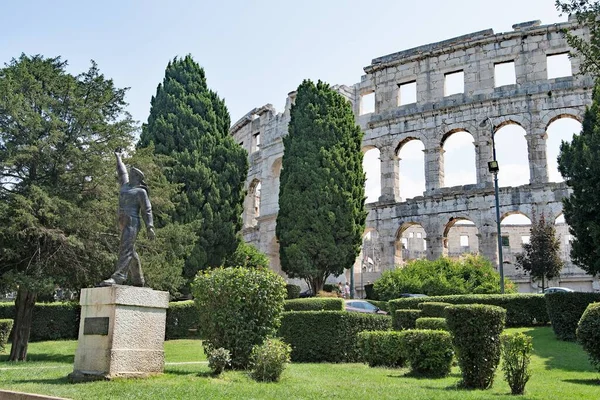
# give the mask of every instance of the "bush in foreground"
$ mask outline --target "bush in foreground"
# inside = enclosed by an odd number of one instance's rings
[[[401,342],[402,354],[407,358],[412,374],[433,377],[445,377],[450,373],[454,352],[452,346],[452,337],[449,332],[430,330],[407,330],[398,333]]]
[[[13,324],[14,321],[11,319],[0,319],[0,352],[4,352]]]
[[[392,313],[393,317],[392,325],[394,330],[399,330],[414,329],[416,326],[416,320],[421,317],[421,310],[397,310]]]
[[[556,292],[544,295],[547,306],[547,310],[556,336],[561,340],[573,341],[576,340],[576,332],[578,324],[581,318],[589,304],[595,302],[600,302],[600,293],[572,292]]]
[[[217,349],[213,349],[208,351],[208,365],[211,370],[215,376],[219,376],[225,369],[231,365],[231,359],[230,352],[222,347]]]
[[[376,367],[380,366],[394,368],[403,366],[405,361],[402,355],[402,349],[400,337],[400,332],[392,331],[364,331],[357,334],[357,345],[360,355],[360,359],[371,367]]]
[[[232,367],[236,369],[245,369],[248,365],[252,349],[255,345],[260,344],[268,337],[275,334],[280,324],[284,301],[286,296],[285,281],[280,276],[269,270],[258,268],[220,268],[209,271],[198,273],[193,285],[193,292],[200,317],[200,328],[209,348],[214,349],[221,347],[230,350]]]
[[[416,320],[415,324],[415,328],[418,329],[437,330],[448,331],[447,323],[445,318],[425,317],[421,317]]]
[[[280,377],[286,366],[290,361],[291,347],[287,344],[278,339],[269,338],[263,344],[257,345],[253,348],[251,356],[251,377],[257,381],[270,382],[274,382],[279,381]]]
[[[492,386],[495,372],[500,360],[500,342],[499,337],[505,326],[506,310],[495,306],[473,304],[475,305],[461,305],[451,306],[446,308],[448,326],[453,336],[453,341],[462,375],[462,385],[467,388],[482,389],[487,389]]]
[[[584,349],[588,354],[591,363],[600,373],[600,303],[594,303],[589,305],[580,320],[577,330],[577,339],[582,345]]]
[[[291,284],[287,284],[286,287],[287,295],[286,300],[295,299],[299,298],[301,291],[301,287],[297,285]]]
[[[502,357],[503,360],[502,369],[504,373],[505,379],[511,388],[512,395],[519,395],[524,393],[526,383],[530,380],[531,373],[529,367],[532,349],[532,338],[522,333],[515,333],[511,334],[505,333],[501,335]]]

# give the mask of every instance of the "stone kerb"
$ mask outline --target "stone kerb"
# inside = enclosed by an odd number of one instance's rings
[[[164,372],[164,341],[166,322],[166,311],[168,307],[169,293],[145,288],[117,285],[111,287],[83,289],[80,296],[81,312],[78,347],[75,357],[74,372],[69,376],[72,381],[103,379],[110,379],[116,377],[141,377]]]

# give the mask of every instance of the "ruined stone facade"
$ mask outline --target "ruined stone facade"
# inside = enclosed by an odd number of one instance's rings
[[[518,212],[532,219],[543,213],[548,220],[553,220],[562,213],[562,199],[569,194],[565,183],[549,183],[546,142],[548,125],[559,118],[571,118],[581,121],[586,107],[591,103],[593,78],[579,74],[579,59],[571,58],[571,76],[548,78],[547,57],[568,53],[570,49],[560,30],[565,29],[587,38],[588,30],[571,20],[565,23],[543,26],[537,21],[514,25],[511,32],[496,34],[490,29],[376,58],[365,69],[366,73],[355,86],[335,86],[353,105],[357,122],[364,131],[363,150],[378,148],[381,162],[381,195],[378,201],[368,204],[367,232],[375,232],[378,270],[365,273],[360,260],[354,267],[356,286],[373,280],[384,270],[403,263],[402,240],[405,231],[416,224],[422,226],[425,256],[430,259],[449,254],[449,233],[457,221],[468,220],[474,222],[472,243],[476,242],[478,251],[497,265],[498,257],[493,176],[488,170],[488,163],[492,158],[492,133],[509,123],[524,127],[528,147],[530,184],[514,187],[501,187],[499,195],[501,218]],[[254,244],[271,258],[273,269],[280,272],[279,250],[275,235],[279,182],[283,152],[282,136],[286,135],[294,92],[288,95],[285,110],[278,115],[271,104],[254,109],[232,126],[230,132],[249,152],[250,170],[248,175],[243,234],[246,241]],[[477,183],[458,187],[444,187],[444,143],[453,133],[465,131],[473,136],[476,156]],[[426,189],[422,196],[403,201],[399,186],[399,150],[410,140],[419,140],[424,144]],[[495,80],[495,68],[502,64],[514,65],[515,80],[513,84],[498,86]],[[399,94],[405,84],[416,86],[416,102],[405,105]],[[452,95],[444,91],[449,77],[462,77],[463,90]],[[580,289],[590,290],[598,288],[598,283],[578,272],[576,278],[583,282]],[[361,112],[363,97],[374,94],[374,113]]]

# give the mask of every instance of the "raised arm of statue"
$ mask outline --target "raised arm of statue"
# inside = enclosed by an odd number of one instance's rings
[[[121,185],[125,184],[129,182],[129,178],[126,167],[123,162],[121,157],[121,153],[115,150],[115,154],[117,163],[117,170],[119,178],[119,182]]]

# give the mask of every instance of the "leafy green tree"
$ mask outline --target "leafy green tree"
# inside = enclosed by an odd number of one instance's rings
[[[305,279],[315,294],[321,291],[328,275],[339,275],[352,266],[359,252],[365,225],[364,189],[365,175],[362,168],[361,140],[363,134],[355,122],[350,103],[324,83],[320,81],[316,84],[306,79],[298,89],[295,103],[292,107],[288,134],[283,140],[285,150],[282,162],[282,170],[280,179],[279,210],[276,227],[276,234],[280,244],[280,258],[283,271],[290,277]]]
[[[517,264],[535,280],[540,280],[542,292],[546,287],[546,281],[553,279],[559,276],[560,272],[563,267],[564,263],[560,256],[560,241],[556,234],[556,230],[554,224],[546,222],[544,215],[532,224],[530,231],[530,242],[523,245],[524,252],[516,255]]]
[[[189,55],[181,59],[176,58],[167,65],[163,82],[158,85],[156,95],[152,97],[150,115],[147,123],[143,127],[138,146],[142,148],[154,144],[156,153],[168,157],[165,173],[170,182],[180,185],[180,200],[172,213],[173,221],[182,224],[191,224],[197,239],[191,255],[186,262],[184,275],[190,280],[201,269],[220,266],[228,255],[235,251],[240,240],[237,232],[241,229],[244,194],[243,186],[248,172],[247,152],[229,136],[230,117],[224,102],[216,93],[208,88],[204,71]]]
[[[589,73],[597,77],[600,76],[600,21],[597,16],[600,15],[600,1],[596,0],[576,0],[564,1],[556,0],[555,4],[558,10],[563,13],[575,16],[578,22],[584,24],[589,28],[591,36],[591,40],[587,41],[580,37],[576,36],[566,30],[565,33],[568,44],[575,49],[574,54],[582,58],[581,69],[583,73]]]
[[[379,279],[374,282],[374,289],[377,299],[386,301],[399,298],[402,293],[420,293],[432,296],[467,294],[495,294],[500,292],[500,278],[489,260],[479,255],[468,255],[455,259],[443,257],[433,261],[422,259],[411,261],[401,268],[384,271]],[[514,285],[510,280],[505,280],[505,289],[507,293],[516,292]]]
[[[562,142],[558,159],[558,168],[566,183],[572,191],[569,197],[563,199],[563,210],[566,222],[573,237],[571,244],[571,261],[593,276],[600,274],[600,222],[600,177],[600,127],[600,83],[597,81],[593,94],[593,103],[586,111],[582,125],[582,132],[578,135],[574,135],[571,142]]]
[[[109,275],[114,267],[118,238],[115,232],[115,202],[117,191],[113,150],[130,145],[135,127],[130,117],[125,111],[125,90],[116,88],[112,81],[101,75],[94,61],[87,72],[75,77],[65,71],[66,63],[59,58],[23,55],[9,63],[0,72],[0,276],[4,287],[17,289],[15,321],[10,360],[26,360],[33,308],[37,295],[53,289],[55,285],[76,290]]]
[[[245,242],[241,238],[238,247],[234,253],[227,257],[224,263],[224,267],[234,267],[257,268],[269,268],[270,264],[268,257],[254,246]]]

